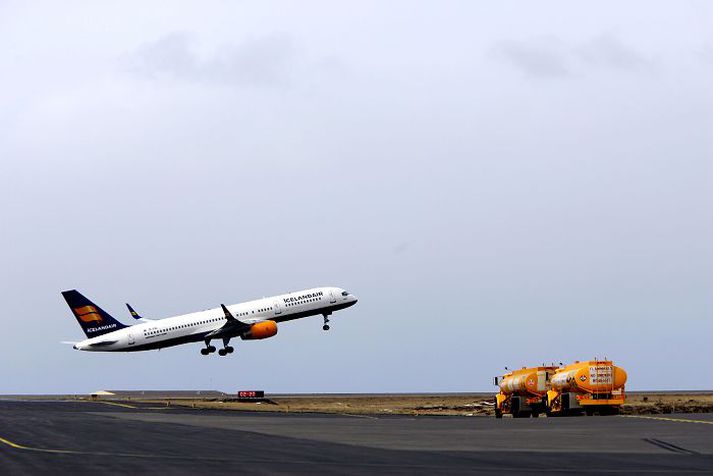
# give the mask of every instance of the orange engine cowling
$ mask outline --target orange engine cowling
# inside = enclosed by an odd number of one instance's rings
[[[271,337],[277,334],[278,330],[276,321],[269,320],[253,324],[248,331],[247,331],[240,337],[245,340],[263,339]]]

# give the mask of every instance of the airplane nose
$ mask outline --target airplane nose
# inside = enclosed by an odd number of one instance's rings
[[[75,343],[73,346],[73,349],[78,350],[78,347]]]

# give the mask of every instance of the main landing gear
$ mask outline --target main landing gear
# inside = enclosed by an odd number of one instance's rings
[[[324,320],[324,324],[322,328],[324,331],[328,331],[330,328],[330,326],[328,324],[329,320],[328,316],[330,315],[328,314],[324,314],[323,317]]]
[[[226,356],[226,355],[234,352],[234,348],[228,345],[230,338],[223,338],[224,348],[218,350],[218,354],[221,356]],[[215,352],[217,347],[210,345],[210,340],[206,340],[206,348],[201,349],[201,354],[205,356]]]
[[[224,356],[230,353],[234,353],[234,348],[231,346],[229,346],[230,337],[225,337],[222,339],[223,341],[224,348],[218,351],[218,352],[220,356]]]
[[[201,354],[205,356],[216,351],[216,347],[209,344],[209,341],[206,341],[206,348],[201,349]]]

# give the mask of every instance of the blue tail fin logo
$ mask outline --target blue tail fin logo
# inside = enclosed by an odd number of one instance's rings
[[[143,319],[142,316],[137,313],[128,302],[126,305],[128,309],[130,314],[133,318],[137,320],[141,320]]]
[[[62,292],[63,296],[81,327],[87,337],[95,337],[127,327],[80,293],[76,289]]]

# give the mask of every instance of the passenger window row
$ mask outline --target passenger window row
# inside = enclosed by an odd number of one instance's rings
[[[191,327],[196,325],[205,324],[210,322],[214,322],[224,319],[222,318],[213,318],[211,319],[203,320],[193,324],[186,324],[177,326],[173,326],[165,329],[158,329],[146,331],[145,329],[144,334],[146,335],[153,335],[168,331],[178,330],[179,329]],[[243,313],[246,314],[248,313]]]
[[[287,305],[288,307],[293,306],[300,304],[303,304],[307,302],[317,301],[322,299],[321,297],[319,298],[314,298],[308,299],[298,302],[288,303]]]

